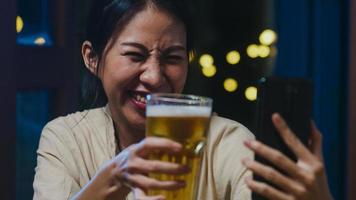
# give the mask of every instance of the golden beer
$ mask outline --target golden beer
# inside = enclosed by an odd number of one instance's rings
[[[163,174],[153,173],[149,174],[150,177],[163,181],[182,180],[186,181],[186,187],[178,190],[152,190],[148,191],[148,195],[164,195],[167,200],[195,200],[196,193],[200,174],[201,161],[207,136],[207,130],[209,125],[211,109],[211,103],[210,106],[202,107],[201,106],[153,105],[148,106],[147,111],[147,116],[146,135],[151,136],[168,138],[182,144],[184,150],[179,154],[174,154],[174,155],[163,152],[158,152],[150,155],[149,159],[176,163],[187,166],[191,169],[191,173],[180,175]]]

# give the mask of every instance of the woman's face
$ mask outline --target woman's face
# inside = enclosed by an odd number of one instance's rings
[[[126,126],[141,130],[145,130],[145,119],[146,95],[150,93],[180,93],[184,86],[186,80],[188,64],[185,27],[181,22],[166,12],[153,8],[147,8],[134,16],[124,27],[118,34],[115,41],[109,42],[110,49],[106,51],[100,66],[102,71],[99,74],[102,81],[105,92],[108,98],[110,109],[114,119],[119,123],[125,123]]]

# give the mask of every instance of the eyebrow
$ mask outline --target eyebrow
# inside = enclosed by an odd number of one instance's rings
[[[144,51],[147,51],[147,48],[143,45],[139,43],[135,42],[125,42],[121,43],[121,45],[126,46],[132,46],[140,49]],[[169,53],[169,52],[178,51],[186,51],[186,48],[180,45],[173,45],[169,47],[164,50],[164,52]]]

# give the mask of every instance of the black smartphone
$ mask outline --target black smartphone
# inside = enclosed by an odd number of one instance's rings
[[[271,118],[272,114],[278,112],[286,121],[289,126],[301,141],[306,145],[308,141],[310,133],[310,121],[312,116],[313,100],[313,83],[310,79],[296,78],[269,77],[260,79],[258,89],[256,121],[254,131],[256,139],[269,146],[280,151],[295,161],[296,157],[286,145],[273,125]],[[257,155],[256,154],[255,160],[263,164],[270,165],[278,170],[279,169],[270,163]],[[266,199],[254,193],[253,192],[252,199],[255,200],[262,200]],[[254,175],[255,180],[264,182],[268,182],[261,177]],[[270,184],[276,187],[274,184],[268,183]]]

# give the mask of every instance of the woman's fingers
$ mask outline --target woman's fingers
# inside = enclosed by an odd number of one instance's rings
[[[179,143],[165,138],[153,137],[147,137],[139,143],[135,145],[135,147],[134,151],[138,156],[143,157],[147,157],[150,153],[160,151],[167,153],[170,153],[175,154],[181,151],[183,146]]]
[[[320,133],[314,124],[311,125],[311,133],[308,148],[297,138],[279,114],[272,114],[272,120],[274,125],[286,144],[294,153],[297,157],[297,162],[294,162],[280,152],[257,141],[246,141],[245,144],[248,148],[252,150],[258,155],[269,161],[288,174],[286,176],[273,168],[254,161],[247,160],[243,161],[246,167],[256,174],[264,178],[273,184],[275,184],[279,189],[275,188],[267,183],[258,182],[250,179],[246,180],[247,184],[252,191],[270,199],[333,199],[328,188],[324,167],[322,160],[322,149],[321,151],[322,138]]]
[[[144,190],[156,189],[171,190],[175,190],[183,188],[187,185],[184,181],[161,181],[139,174],[128,174],[128,173],[124,175],[125,182],[131,186],[133,188],[140,188]]]
[[[271,200],[294,200],[294,198],[292,196],[285,194],[270,186],[264,183],[255,181],[250,177],[247,177],[245,180],[246,183],[249,188],[254,192],[258,194],[262,195],[267,198]]]
[[[302,185],[295,181],[287,177],[271,167],[262,164],[258,162],[253,161],[247,158],[243,159],[242,163],[255,174],[256,174],[262,177],[272,183],[276,185],[284,191],[295,194],[301,194],[305,192],[305,188]]]
[[[292,177],[294,177],[298,179],[303,179],[304,175],[302,170],[290,159],[280,152],[258,141],[254,140],[248,140],[244,142],[245,146],[252,150],[253,151],[258,155],[262,157],[270,162],[283,171],[287,173]]]
[[[144,191],[153,189],[168,190],[176,190],[185,187],[185,182],[180,180],[164,181],[157,180],[148,176],[149,173],[168,174],[176,175],[188,173],[191,170],[186,166],[176,163],[157,160],[148,160],[147,158],[150,154],[160,152],[171,154],[176,154],[182,151],[182,145],[176,142],[164,138],[148,137],[139,143],[130,146],[120,153],[115,159],[113,174],[115,174],[115,179],[132,189],[138,188]],[[144,196],[140,199],[144,199],[148,196]]]
[[[138,188],[135,188],[131,191],[133,191],[134,199],[137,200],[163,200],[167,199],[162,195],[156,196],[147,196],[142,190]]]
[[[170,174],[174,174],[174,175],[187,173],[190,171],[189,167],[175,163],[167,162],[156,160],[146,160],[141,158],[137,158],[131,162],[127,164],[127,171],[130,173],[145,173],[143,174],[152,173],[159,173]]]
[[[297,157],[302,159],[305,160],[313,160],[313,156],[310,152],[296,136],[292,131],[287,124],[283,119],[278,113],[274,113],[272,116],[272,121],[277,130],[286,144],[294,153]]]
[[[305,175],[301,180],[305,183],[314,182],[312,181],[315,175],[324,173],[324,169],[322,161],[319,157],[321,157],[321,135],[314,125],[314,128],[312,125],[312,141],[311,146],[313,150],[319,153],[314,156],[314,152],[309,150],[296,136],[290,129],[287,124],[282,118],[279,114],[275,113],[272,116],[272,120],[275,126],[279,132],[284,141],[287,145],[295,154],[298,158],[297,164],[300,168],[304,169]]]

